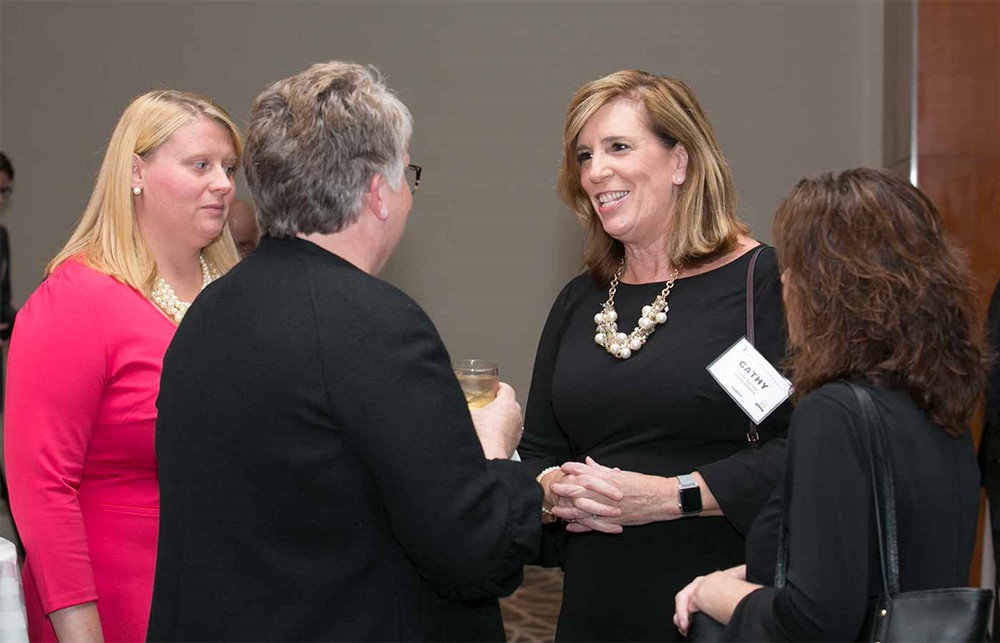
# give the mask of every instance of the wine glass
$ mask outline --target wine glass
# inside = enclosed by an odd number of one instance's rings
[[[482,408],[495,399],[499,388],[499,376],[498,367],[496,363],[478,359],[463,359],[454,362],[452,366],[466,399],[469,408]]]

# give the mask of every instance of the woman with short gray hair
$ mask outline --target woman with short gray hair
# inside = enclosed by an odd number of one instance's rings
[[[246,151],[247,177],[265,236],[257,250],[203,294],[189,312],[165,360],[157,438],[162,508],[157,572],[149,640],[504,640],[497,598],[517,588],[523,564],[538,554],[541,489],[523,466],[508,460],[521,437],[520,409],[509,386],[502,385],[496,401],[470,413],[435,327],[415,302],[376,276],[401,239],[421,170],[409,164],[410,113],[371,67],[331,61],[273,85],[260,95],[251,110]]]
[[[383,78],[375,68],[340,62],[315,65],[303,73],[276,83],[258,97],[250,117],[254,125],[248,142],[253,151],[246,170],[248,183],[252,186],[263,234],[280,237],[298,234],[339,232],[357,219],[367,183],[377,174],[386,177],[392,189],[398,189],[403,179],[404,166],[403,159],[412,133],[412,118],[406,106],[385,86]],[[323,106],[308,114],[297,113],[309,103]],[[331,93],[331,81],[336,78],[336,98]]]

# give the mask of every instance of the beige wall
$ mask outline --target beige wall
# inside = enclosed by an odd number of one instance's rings
[[[914,82],[915,62],[916,4],[914,0],[894,0],[885,5],[884,34],[883,47],[884,53],[883,132],[883,167],[915,180],[916,176],[914,155],[915,137],[915,124],[913,120],[915,101]]]
[[[267,84],[323,59],[341,58],[379,64],[416,118],[411,158],[426,169],[405,240],[383,275],[418,300],[435,320],[453,356],[496,358],[505,377],[526,397],[535,344],[552,298],[578,269],[581,233],[554,190],[563,114],[572,92],[583,82],[621,68],[639,68],[680,77],[693,87],[714,123],[737,180],[741,212],[761,239],[769,240],[772,210],[783,193],[804,173],[882,162],[882,4],[879,0],[635,2],[290,2],[0,2],[0,146],[16,162],[17,192],[4,220],[12,236],[15,302],[21,303],[39,282],[42,266],[64,241],[85,204],[108,136],[130,97],[159,86],[206,92],[242,121],[254,96]]]

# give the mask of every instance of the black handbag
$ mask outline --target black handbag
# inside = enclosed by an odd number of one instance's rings
[[[992,590],[965,587],[903,592],[899,590],[899,564],[893,476],[885,445],[885,437],[881,418],[868,391],[861,385],[848,382],[860,405],[869,445],[869,458],[881,568],[881,593],[870,607],[858,640],[884,642],[903,641],[985,641],[992,598]],[[786,528],[784,521],[779,536],[779,554],[776,569],[776,587],[785,585],[788,558]]]
[[[725,628],[723,624],[700,611],[690,614],[690,621],[686,638],[693,643],[712,643],[721,641]]]

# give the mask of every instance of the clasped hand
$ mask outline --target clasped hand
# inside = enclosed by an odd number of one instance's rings
[[[555,500],[551,510],[554,515],[568,522],[566,529],[572,532],[596,531],[615,534],[622,532],[624,526],[641,525],[674,517],[664,510],[665,498],[670,492],[664,488],[665,479],[602,466],[592,458],[587,457],[584,463],[566,462],[547,489]]]

